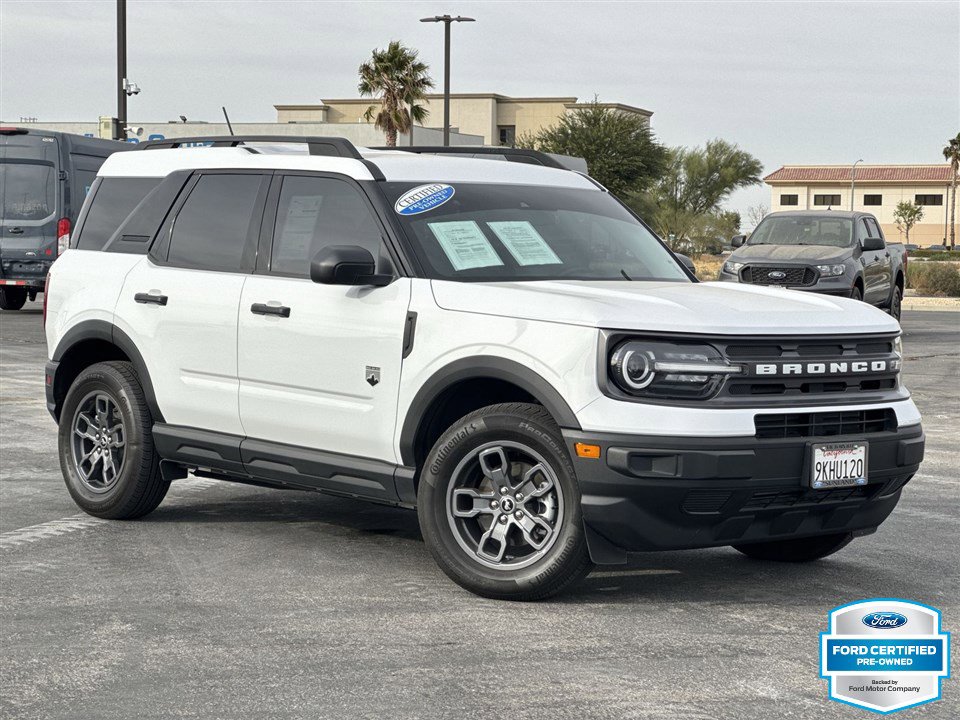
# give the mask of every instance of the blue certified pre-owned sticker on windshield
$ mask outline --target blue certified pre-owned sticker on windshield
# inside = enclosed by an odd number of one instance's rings
[[[829,631],[821,634],[821,677],[829,679],[829,697],[833,700],[885,714],[937,700],[941,697],[941,681],[950,675],[950,633],[942,631],[940,612],[934,608],[916,602],[893,598],[878,598],[851,603],[834,608],[829,614]]]
[[[407,216],[419,214],[436,208],[448,201],[456,193],[451,185],[435,183],[436,184],[423,185],[410,190],[398,199],[395,204],[395,212]]]

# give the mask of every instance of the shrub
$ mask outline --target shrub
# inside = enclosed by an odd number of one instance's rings
[[[698,279],[702,281],[717,281],[720,270],[725,258],[714,255],[699,255],[691,258],[695,266]]]
[[[956,264],[936,263],[932,262],[916,263],[910,262],[907,269],[907,287],[916,290],[919,294],[957,297],[960,296],[960,269]]]
[[[914,258],[932,261],[960,261],[960,253],[956,252],[950,252],[923,250],[918,250],[910,252],[909,256],[912,260]]]

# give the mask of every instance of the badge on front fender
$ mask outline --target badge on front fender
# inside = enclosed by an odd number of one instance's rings
[[[820,676],[829,679],[829,699],[864,708],[882,715],[940,699],[942,678],[949,677],[950,633],[940,631],[940,611],[929,606],[907,600],[879,598],[851,603],[834,608],[829,614],[828,631],[820,634]]]

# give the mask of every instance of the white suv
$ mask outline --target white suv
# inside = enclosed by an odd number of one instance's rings
[[[426,545],[449,577],[474,593],[497,598],[534,599],[558,593],[598,564],[621,563],[626,552],[730,545],[753,558],[794,561],[822,558],[883,523],[922,461],[924,442],[919,413],[900,381],[899,324],[881,311],[856,301],[755,286],[698,282],[645,224],[590,178],[537,153],[502,150],[499,159],[356,148],[344,139],[224,139],[197,149],[170,140],[108,158],[91,190],[71,245],[50,271],[46,298],[47,402],[59,426],[60,459],[67,487],[81,509],[105,519],[143,516],[159,505],[171,481],[188,473],[275,487],[309,489],[417,510]]]

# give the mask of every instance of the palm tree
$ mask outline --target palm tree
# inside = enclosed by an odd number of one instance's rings
[[[387,146],[396,147],[398,133],[410,131],[414,122],[423,124],[429,112],[420,103],[424,98],[427,91],[433,87],[433,82],[428,73],[429,67],[418,59],[418,52],[403,46],[397,41],[391,41],[385,50],[375,49],[370,60],[359,67],[360,82],[358,88],[361,96],[370,96],[379,100],[379,105],[371,105],[366,111],[364,117],[368,120],[374,120],[375,126],[385,133]]]
[[[955,219],[957,196],[956,197],[958,172],[960,172],[960,132],[956,137],[949,140],[948,144],[943,149],[943,156],[950,163],[952,172],[952,180],[951,184],[952,190],[952,200],[950,208],[950,244],[951,250],[955,248],[955,236],[956,232],[955,223]]]

